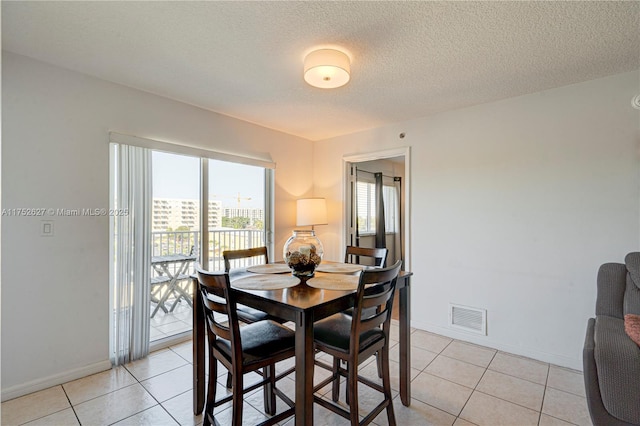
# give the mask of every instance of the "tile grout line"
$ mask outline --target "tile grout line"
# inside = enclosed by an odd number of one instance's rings
[[[136,381],[146,393],[150,395],[153,400],[156,401],[157,405],[161,407],[179,426],[180,424],[168,411],[156,397],[148,391],[137,377],[126,368],[126,364],[121,365]],[[121,421],[125,420],[150,409],[154,407],[150,407],[132,414],[124,418],[118,420],[110,424],[112,425]],[[121,388],[122,390],[128,387],[135,386],[135,384]],[[166,372],[172,371],[178,368],[183,367],[181,366],[174,369],[169,370]],[[121,389],[117,390],[109,393],[113,393]],[[158,375],[151,377],[156,377],[160,375]],[[167,349],[171,350],[170,348]]]
[[[545,397],[547,392],[547,384],[548,384],[551,367],[549,366],[546,377],[545,381],[545,385],[543,391],[542,401],[541,403],[540,410],[538,418],[538,426],[540,425],[541,418],[543,410]]]
[[[460,417],[460,416],[464,410],[472,396],[474,392],[476,392],[478,386],[482,380],[488,370],[491,363],[494,359],[498,352],[496,351],[487,365],[482,375],[472,390],[472,391],[462,407],[460,411],[456,417],[457,420],[459,418],[466,421],[469,421],[465,419]]]
[[[69,407],[61,409],[57,411],[52,412],[19,424],[21,426],[44,418],[61,412],[67,409],[67,408],[71,408],[79,424],[81,425],[81,424],[73,406],[62,384],[58,385],[56,385],[49,388],[54,388],[58,386],[60,386],[64,393],[66,398],[69,403]]]
[[[70,399],[65,388],[63,383],[62,385],[60,385],[66,397],[79,425],[82,425],[75,408]]]

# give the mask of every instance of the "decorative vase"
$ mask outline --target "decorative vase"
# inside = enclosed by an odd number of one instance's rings
[[[292,274],[296,276],[313,276],[315,269],[321,262],[323,254],[323,247],[320,241],[315,235],[314,230],[294,230],[292,235],[285,244],[283,250],[283,258],[292,271]]]

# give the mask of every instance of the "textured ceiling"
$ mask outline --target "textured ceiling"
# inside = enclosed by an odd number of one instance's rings
[[[286,132],[316,140],[462,107],[525,94],[640,68],[640,2],[171,2],[2,2],[2,39],[3,49]],[[303,58],[312,48],[340,46],[352,57],[352,81],[344,87],[328,91],[307,86],[302,77]]]

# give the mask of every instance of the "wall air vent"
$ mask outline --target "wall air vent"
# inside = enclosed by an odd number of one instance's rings
[[[474,308],[450,303],[449,316],[449,326],[466,331],[484,335],[487,335],[487,313],[486,309]]]

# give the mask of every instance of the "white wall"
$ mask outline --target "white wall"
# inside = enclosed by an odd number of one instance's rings
[[[413,326],[581,370],[581,352],[587,318],[593,315],[596,291],[595,278],[600,263],[623,260],[625,253],[640,249],[639,111],[630,106],[631,97],[638,93],[639,72],[632,72],[441,114],[314,143],[314,196],[325,196],[333,208],[328,227],[318,227],[327,254],[341,253],[343,219],[339,208],[343,191],[341,168],[343,155],[411,146],[411,256],[413,273]],[[448,306],[450,302],[488,309],[488,337],[456,332],[448,327]],[[400,132],[406,132],[406,139],[398,138]]]
[[[308,141],[160,97],[69,71],[9,53],[2,53],[2,208],[100,208],[109,206],[109,175],[108,132],[112,131],[276,161],[276,197],[275,248],[282,247],[295,223],[295,199],[312,194],[310,164],[299,159],[312,157],[312,144]],[[2,221],[2,399],[11,397],[107,368],[109,338],[108,321],[108,252],[109,230],[107,217],[55,217],[55,237],[40,237],[40,218],[4,217]]]

